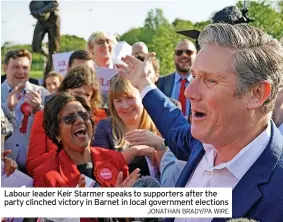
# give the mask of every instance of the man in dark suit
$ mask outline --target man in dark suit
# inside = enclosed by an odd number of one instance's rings
[[[188,161],[175,185],[177,187],[232,187],[232,218],[248,217],[263,222],[283,222],[283,138],[271,118],[274,105],[279,86],[282,81],[283,65],[283,48],[281,44],[260,29],[243,24],[232,25],[226,24],[213,24],[206,27],[199,36],[200,50],[191,68],[193,79],[186,89],[185,96],[190,99],[192,112],[192,124],[188,123],[178,108],[174,108],[172,104],[151,81],[150,77],[154,71],[148,58],[143,63],[132,57],[128,56],[122,60],[127,63],[128,67],[123,69],[124,75],[130,79],[131,83],[141,91],[144,106],[176,157]],[[225,222],[227,218],[209,218],[196,220],[198,221]],[[197,221],[193,220],[179,218],[174,222],[185,221]],[[168,221],[174,221],[171,217]]]
[[[181,102],[183,114],[186,116],[189,116],[190,108],[190,103],[189,99],[186,99],[184,95],[184,91],[187,86],[191,80],[190,68],[195,58],[197,50],[195,46],[190,40],[184,39],[179,42],[176,47],[174,55],[174,58],[176,70],[175,72],[169,75],[162,77],[157,81],[156,86],[167,96],[175,99]]]

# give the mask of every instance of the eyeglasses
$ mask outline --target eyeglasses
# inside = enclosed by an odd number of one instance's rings
[[[176,56],[182,56],[184,52],[187,56],[190,56],[195,53],[195,51],[189,50],[176,50],[175,53]]]
[[[64,117],[59,120],[59,123],[63,122],[68,125],[74,124],[78,116],[84,121],[86,122],[86,121],[90,120],[91,114],[88,112],[80,112],[76,113],[73,113],[68,115]]]
[[[101,46],[107,44],[105,43],[110,44],[112,43],[112,40],[108,39],[100,39],[96,41],[96,44]]]

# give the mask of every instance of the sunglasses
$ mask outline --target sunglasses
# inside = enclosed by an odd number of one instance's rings
[[[68,125],[74,124],[78,116],[84,121],[86,122],[86,121],[90,120],[91,114],[88,112],[80,112],[76,113],[73,113],[68,115],[64,117],[59,120],[59,123],[63,122]]]
[[[189,50],[176,50],[175,53],[176,56],[182,56],[184,52],[187,56],[190,56],[196,52]]]

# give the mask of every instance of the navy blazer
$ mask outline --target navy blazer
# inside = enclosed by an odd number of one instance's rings
[[[156,83],[156,85],[167,97],[171,97],[172,92],[174,84],[175,77],[175,73],[170,74],[165,76],[160,77]]]
[[[238,218],[244,217],[257,220],[261,222],[283,222],[283,138],[273,122],[271,120],[271,137],[267,146],[261,155],[241,179],[233,190],[232,195],[232,218]],[[166,139],[171,150],[177,157],[186,157],[188,161],[181,174],[176,184],[176,187],[185,187],[188,180],[198,164],[205,152],[201,142],[191,136],[191,132],[190,125],[184,117],[179,109],[173,106],[169,99],[158,89],[154,89],[147,93],[143,100],[143,104],[162,135]],[[224,222],[230,218],[214,218],[211,222]],[[174,221],[173,217],[165,220],[168,221]]]

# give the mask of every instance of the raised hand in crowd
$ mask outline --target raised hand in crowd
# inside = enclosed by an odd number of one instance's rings
[[[129,176],[128,175],[124,181],[123,178],[123,172],[119,172],[117,179],[117,181],[115,187],[132,187],[133,185],[140,176],[140,169],[136,168],[138,169],[135,169]]]
[[[126,133],[125,138],[131,145],[146,145],[150,147],[154,147],[157,150],[162,150],[166,148],[166,147],[164,144],[164,139],[161,137],[148,130],[142,129],[136,129],[132,131]]]
[[[41,93],[41,92],[39,89],[36,93],[36,91],[27,91],[26,95],[25,93],[25,98],[28,103],[32,106],[32,109],[33,113],[36,113],[39,109],[42,102]]]
[[[15,106],[16,106],[23,96],[23,92],[22,92],[25,86],[25,84],[23,83],[21,83],[19,84],[12,89],[12,91],[8,94],[7,101],[7,105],[10,110],[13,110]]]
[[[118,66],[120,74],[131,81],[132,85],[139,89],[140,91],[147,85],[151,84],[152,82],[153,76],[155,76],[155,73],[154,68],[151,61],[151,58],[155,56],[154,52],[145,55],[145,59],[143,62],[136,58],[132,56],[127,56],[123,58],[121,60],[127,64],[127,66],[121,65]]]
[[[7,157],[7,155],[8,155],[13,151],[9,150],[5,150],[3,153],[2,151],[1,158],[4,163],[4,171],[7,176],[9,176],[16,170],[18,166],[16,162],[17,161],[12,160],[12,159]]]

